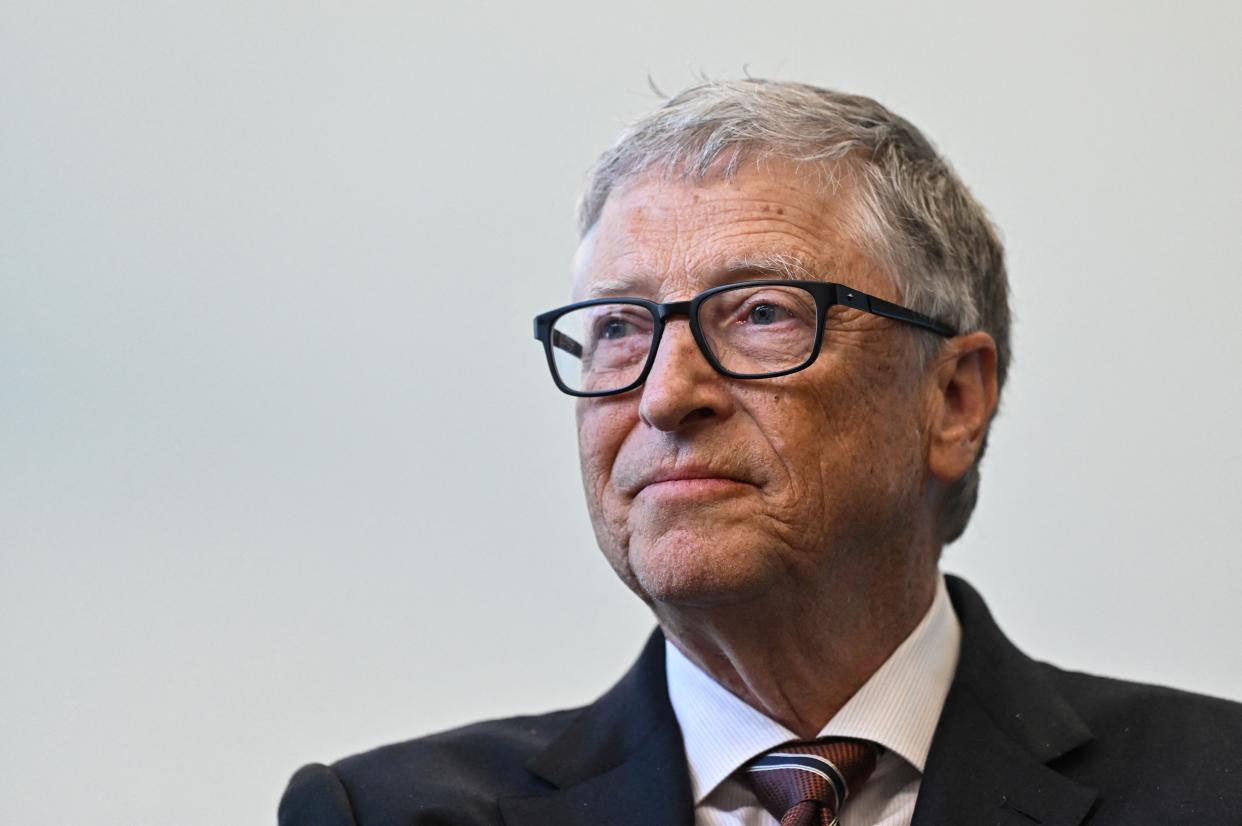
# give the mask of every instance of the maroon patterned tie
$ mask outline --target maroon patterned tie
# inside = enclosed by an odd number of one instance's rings
[[[782,745],[748,762],[738,772],[741,779],[754,791],[765,808],[784,826],[836,826],[838,811],[850,794],[855,793],[870,776],[877,762],[877,746],[869,741],[833,738]]]

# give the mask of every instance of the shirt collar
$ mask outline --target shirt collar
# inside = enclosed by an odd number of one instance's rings
[[[961,630],[941,575],[933,602],[922,620],[902,643],[825,726],[818,736],[856,737],[874,741],[900,756],[922,772],[958,659]],[[682,732],[696,806],[747,760],[782,743],[801,738],[728,691],[666,640],[666,673],[670,700]]]

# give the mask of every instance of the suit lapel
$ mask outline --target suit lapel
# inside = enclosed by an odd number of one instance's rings
[[[526,766],[528,770],[552,786],[546,793],[502,799],[499,806],[506,826],[631,826],[636,823],[682,826],[693,825],[693,804],[682,736],[668,698],[664,666],[664,637],[658,630],[653,633],[634,667],[606,694],[583,711],[558,738]]]
[[[999,630],[979,595],[959,578],[949,576],[948,588],[963,629],[960,661],[928,757],[911,826],[1079,826],[1094,804],[1096,792],[1062,775],[1049,764],[1088,744],[1094,737],[1039,666],[1014,647]],[[693,826],[694,810],[681,734],[668,699],[664,663],[664,638],[657,628],[634,666],[618,684],[576,718],[567,729],[526,767],[550,787],[544,793],[501,799],[500,807],[505,826],[630,826],[637,823],[665,826]]]
[[[1087,744],[1094,736],[1063,698],[1041,668],[1012,645],[999,630],[979,595],[961,580],[947,576],[951,599],[963,626],[962,645],[957,671],[932,743],[911,826],[938,826],[949,822],[959,826],[1078,826],[1089,811],[1097,794],[1049,767],[1054,760]]]

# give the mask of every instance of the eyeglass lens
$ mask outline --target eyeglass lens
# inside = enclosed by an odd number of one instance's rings
[[[712,356],[727,371],[744,376],[757,376],[798,367],[810,359],[817,332],[817,308],[814,296],[803,288],[780,286],[749,286],[714,293],[699,304],[698,323]],[[594,304],[568,312],[557,319],[552,330],[554,362],[560,380],[573,391],[598,393],[621,389],[636,382],[649,358],[657,322],[650,310],[640,305],[618,303]]]

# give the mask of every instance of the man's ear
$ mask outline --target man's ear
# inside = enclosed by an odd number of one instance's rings
[[[997,404],[998,392],[996,343],[986,332],[975,332],[949,339],[936,357],[932,371],[932,411],[928,460],[929,471],[937,479],[947,484],[953,483],[966,474],[975,461]]]

